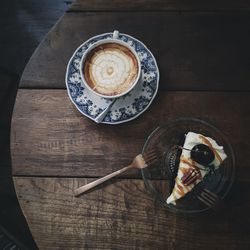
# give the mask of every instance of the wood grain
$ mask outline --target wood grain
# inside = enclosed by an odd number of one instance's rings
[[[171,213],[158,205],[147,194],[142,180],[120,180],[78,198],[73,197],[73,189],[92,179],[50,178],[29,178],[16,177],[14,180],[19,200],[39,249],[153,249],[190,249],[194,250],[207,249],[249,249],[249,236],[250,232],[248,212],[250,208],[250,190],[248,185],[244,193],[244,203],[231,205],[223,214],[217,215],[211,214],[188,216]],[[161,182],[154,183],[164,188],[165,183]]]
[[[250,6],[249,1],[245,0],[235,1],[230,1],[222,0],[218,1],[214,0],[208,1],[201,1],[193,0],[189,1],[177,0],[173,1],[169,0],[139,0],[135,1],[127,0],[117,0],[113,1],[111,0],[107,1],[99,0],[85,1],[87,0],[76,0],[70,7],[68,11],[130,11],[213,11],[224,10],[222,11],[231,10],[248,10]]]
[[[249,61],[250,53],[249,48],[250,38],[249,34],[250,16],[246,13],[200,13],[188,12],[184,13],[164,12],[87,12],[83,13],[66,13],[53,29],[48,34],[32,56],[23,73],[20,86],[24,88],[65,88],[65,78],[66,66],[73,53],[80,44],[95,35],[112,31],[116,29],[142,40],[154,54],[159,66],[161,77],[161,89],[166,90],[225,90],[229,91],[238,90],[250,90],[250,74]]]
[[[249,103],[250,93],[238,92],[233,93],[227,92],[160,92],[150,108],[145,113],[135,120],[125,124],[112,126],[103,124],[97,124],[82,115],[70,101],[65,90],[31,90],[25,89],[18,92],[12,123],[11,145],[13,170],[14,175],[70,176],[102,176],[129,164],[131,159],[140,152],[147,137],[158,125],[180,117],[196,117],[210,122],[219,128],[229,137],[237,157],[237,169],[240,180],[250,180],[250,171],[248,167],[250,163],[249,153],[250,147],[248,139],[250,135],[249,127],[250,121],[249,113],[250,109]],[[137,171],[129,173],[125,176],[135,177],[139,176]]]

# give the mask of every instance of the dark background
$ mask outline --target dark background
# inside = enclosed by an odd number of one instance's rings
[[[28,228],[16,198],[15,192],[11,176],[10,139],[10,129],[11,115],[20,78],[24,68],[33,52],[46,34],[67,9],[72,1],[58,0],[9,0],[7,1],[1,1],[0,16],[0,234],[2,226],[4,228],[19,241],[28,248],[33,249],[35,246]]]

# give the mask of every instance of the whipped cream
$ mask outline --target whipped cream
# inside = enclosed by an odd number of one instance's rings
[[[136,58],[130,50],[124,46],[113,43],[101,45],[94,49],[94,53],[93,53],[87,58],[87,62],[84,71],[86,79],[92,89],[97,92],[104,95],[115,95],[120,94],[124,92],[132,86],[137,77],[138,71],[138,67]]]

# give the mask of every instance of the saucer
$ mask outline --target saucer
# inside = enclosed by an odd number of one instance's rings
[[[123,96],[118,98],[102,122],[106,124],[118,124],[130,121],[134,119],[144,112],[150,105],[155,97],[156,96],[159,84],[159,70],[155,58],[148,48],[140,41],[126,34],[120,33],[119,38],[117,39],[124,41],[134,48],[141,62],[141,80],[130,92]],[[69,97],[79,111],[84,115],[92,120],[93,120],[111,103],[113,99],[106,99],[91,92],[84,84],[81,78],[80,70],[80,61],[86,50],[94,43],[100,40],[112,38],[113,33],[105,33],[91,38],[78,47],[69,61],[67,68],[65,81]]]

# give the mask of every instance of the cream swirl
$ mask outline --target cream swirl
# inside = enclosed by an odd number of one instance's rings
[[[124,46],[116,43],[108,43],[95,47],[91,52],[86,58],[86,62],[84,66],[84,72],[85,78],[90,87],[95,91],[101,94],[106,95],[115,95],[120,94],[124,92],[130,88],[133,84],[137,76],[138,72],[138,64],[135,55],[131,51],[131,50]]]

